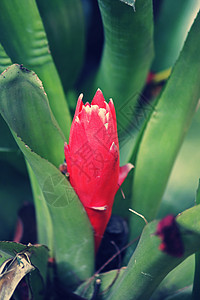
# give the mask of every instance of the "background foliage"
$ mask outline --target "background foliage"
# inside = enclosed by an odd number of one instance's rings
[[[50,292],[52,297],[61,297],[59,293],[67,287],[68,298],[77,287],[77,294],[90,300],[97,289],[96,279],[101,278],[100,299],[119,299],[126,294],[126,299],[177,299],[184,296],[188,299],[198,297],[197,279],[199,271],[199,205],[195,207],[195,196],[200,176],[199,132],[200,120],[199,104],[200,92],[200,61],[199,54],[200,42],[199,33],[200,27],[199,0],[157,0],[151,1],[95,0],[51,0],[47,2],[43,0],[1,0],[0,5],[0,72],[3,72],[0,79],[0,167],[0,240],[5,241],[17,240],[16,227],[22,221],[24,231],[19,241],[25,244],[38,242],[50,248],[41,248],[42,254],[36,249],[36,262],[30,261],[37,268],[40,255],[47,261],[47,254],[56,259],[56,283],[50,274],[47,279],[56,284]],[[142,233],[142,237],[136,249],[136,243],[127,249],[122,265],[128,265],[127,269],[94,275],[93,234],[90,224],[79,200],[66,178],[57,169],[64,159],[64,141],[68,141],[71,123],[78,95],[84,91],[84,100],[90,102],[97,88],[101,88],[107,101],[112,96],[116,107],[120,147],[121,165],[130,161],[136,166],[122,186],[125,196],[124,200],[120,191],[116,196],[113,213],[123,218],[128,225],[129,232],[125,242],[130,242]],[[176,215],[184,211],[177,219],[186,249],[185,254],[181,259],[172,257],[158,250],[160,239],[154,235],[157,224],[156,218],[160,218],[170,213]],[[0,243],[0,251],[5,254],[3,261],[9,258],[19,268],[16,252],[23,256],[24,247],[14,243]],[[39,263],[38,271],[33,281],[32,290],[38,298],[37,282],[44,291],[41,274],[45,285],[47,278],[46,267]],[[145,222],[127,209],[132,208],[145,216],[149,223],[142,232]],[[140,262],[137,268],[133,265],[136,259]],[[154,277],[141,276],[142,272]],[[196,203],[199,204],[199,188]],[[32,256],[28,248],[26,255]],[[77,286],[86,279],[82,286]]]

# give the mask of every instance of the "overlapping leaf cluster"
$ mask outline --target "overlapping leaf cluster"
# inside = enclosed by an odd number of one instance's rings
[[[2,228],[8,228],[7,235],[0,229],[0,239],[12,239],[17,216],[17,211],[23,202],[32,199],[29,186],[24,189],[24,182],[28,182],[28,173],[31,183],[37,220],[38,242],[49,247],[49,256],[55,259],[56,275],[62,287],[72,291],[77,288],[76,293],[89,300],[97,290],[97,279],[102,280],[98,299],[151,299],[159,299],[159,293],[165,292],[163,299],[180,289],[193,283],[194,263],[187,263],[186,257],[196,253],[196,266],[193,292],[191,287],[186,292],[196,300],[200,292],[198,288],[200,234],[199,203],[199,188],[197,195],[197,205],[183,212],[177,219],[185,249],[184,257],[178,258],[172,257],[159,250],[160,238],[154,235],[158,221],[154,218],[170,213],[178,213],[191,206],[194,201],[190,193],[199,178],[200,162],[192,163],[193,157],[199,158],[198,154],[199,120],[198,103],[200,96],[200,64],[199,47],[200,14],[198,14],[189,33],[187,33],[200,7],[200,1],[177,0],[176,4],[172,1],[142,0],[138,1],[110,0],[98,0],[104,35],[104,44],[100,62],[92,66],[88,57],[94,1],[64,0],[41,1],[21,0],[1,0],[0,5],[0,72],[0,106],[1,120],[0,159],[2,167],[0,199],[3,210],[0,214]],[[114,211],[128,220],[130,232],[129,236],[130,242],[142,233],[139,243],[127,249],[124,264],[128,263],[127,268],[98,275],[94,271],[93,233],[84,209],[66,177],[59,172],[59,166],[64,160],[64,142],[68,140],[72,117],[70,111],[75,106],[76,98],[79,92],[86,91],[86,97],[91,97],[99,86],[107,99],[112,97],[116,106],[121,157],[121,164],[131,161],[135,166],[134,172],[122,186],[127,199],[123,200],[119,192],[116,198]],[[30,267],[39,270],[30,289],[38,296],[36,285],[40,281],[40,287],[45,291],[47,252],[45,247],[25,246],[13,243],[9,244],[0,243],[1,263],[12,262],[17,273],[21,265],[19,259]],[[182,145],[193,152],[184,156],[183,151],[178,158],[165,194],[166,187],[178,154]],[[128,211],[129,206],[141,214],[150,222],[143,230],[144,224],[143,220]],[[7,264],[1,271],[0,275],[6,283],[6,277],[12,265]],[[166,80],[166,75],[172,70],[171,74],[160,94],[160,80]],[[174,275],[183,273],[181,268],[188,272],[190,279]],[[147,77],[151,70],[154,80],[147,86]],[[183,145],[183,141],[192,123],[192,129]],[[183,171],[186,175],[181,183],[180,175]],[[179,188],[174,188],[174,181]],[[44,264],[39,261],[42,256]],[[177,267],[183,260],[184,264]],[[177,278],[172,283],[173,276]]]

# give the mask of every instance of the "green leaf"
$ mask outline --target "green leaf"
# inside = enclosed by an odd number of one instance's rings
[[[165,299],[165,297],[169,296],[176,293],[180,290],[184,290],[188,286],[192,285],[194,273],[194,255],[191,255],[179,265],[168,274],[155,291],[151,298],[151,300],[159,300],[162,294],[162,298]]]
[[[159,245],[161,241],[159,237],[155,235],[158,222],[154,221],[145,226],[139,243],[134,253],[131,258],[129,263],[121,278],[117,279],[111,290],[107,300],[129,299],[140,300],[138,299],[148,300],[154,291],[168,273],[181,263],[185,259],[198,250],[200,246],[200,224],[199,219],[200,209],[200,205],[199,205],[185,211],[176,218],[177,223],[179,227],[182,241],[184,246],[184,255],[178,258],[167,254],[159,250]]]
[[[27,161],[27,166],[29,173],[32,189],[34,200],[36,215],[37,232],[39,244],[40,243],[48,246],[50,250],[50,254],[49,252],[50,257],[53,257],[53,229],[52,218],[51,218],[47,203],[45,199],[41,189],[38,183],[38,181],[32,169],[28,163]]]
[[[199,298],[200,296],[199,278],[200,274],[200,251],[198,251],[195,255],[195,269],[193,285],[192,295],[191,299],[194,300]]]
[[[199,14],[191,30],[183,50],[168,82],[155,108],[147,125],[142,138],[137,156],[134,173],[133,191],[131,208],[145,216],[148,221],[152,220],[156,215],[162,197],[171,171],[176,157],[181,146],[182,142],[191,122],[193,116],[195,112],[200,94],[199,78],[200,74],[200,59],[198,55],[200,44],[199,34],[200,26],[200,14]],[[131,228],[131,233],[130,238],[132,239],[140,234],[143,226],[143,221],[136,216],[132,215],[130,220]]]
[[[25,143],[34,151],[44,158],[45,158],[58,167],[63,162],[64,158],[63,148],[64,146],[64,138],[53,116],[49,106],[47,97],[45,93],[41,82],[34,72],[25,71],[18,65],[11,65],[0,77],[0,93],[1,105],[4,119],[9,119],[10,126],[20,137],[22,136]]]
[[[94,257],[93,232],[85,211],[80,201],[67,179],[62,175],[58,169],[35,153],[17,137],[15,133],[13,134],[20,148],[23,152],[26,158],[34,172],[44,196],[51,216],[53,228],[53,252],[55,256],[58,272],[58,277],[64,284],[69,286],[77,284],[91,275],[93,271]]]
[[[0,117],[0,126],[1,130],[0,135],[0,160],[3,162],[7,161],[6,162],[10,165],[11,165],[20,172],[24,174],[26,174],[26,169],[23,156],[22,156],[20,151],[16,144],[16,143],[6,123],[2,117],[1,115]]]
[[[196,204],[200,204],[200,180],[199,178],[199,183],[198,188],[196,194]]]
[[[135,166],[136,158],[139,147],[141,141],[147,124],[152,112],[154,109],[153,103],[152,105],[147,104],[137,112],[134,117],[135,129],[130,130],[127,135],[123,137],[123,145],[121,142],[120,153],[120,166],[130,162]],[[122,185],[122,189],[126,199],[123,199],[121,189],[116,193],[113,209],[113,213],[114,213],[127,219],[131,218],[129,209],[131,206],[132,189],[131,188],[133,182],[134,172],[134,168],[133,171],[128,174],[128,176]]]
[[[2,117],[0,117],[0,126],[1,130],[0,147],[0,152],[1,154],[4,153],[16,152],[18,148],[13,138],[7,125]]]
[[[117,278],[121,278],[126,268],[122,268],[118,270],[113,270],[105,273],[101,273],[97,274],[97,273],[80,285],[75,292],[76,294],[89,300],[92,299],[93,293],[94,295],[95,286],[97,286],[99,279],[100,281],[99,294],[101,295],[101,299],[107,299],[107,293],[108,295],[110,289],[117,279]]]
[[[155,293],[151,296],[150,300],[158,300],[163,299],[179,290],[184,288],[192,284],[194,269],[194,254],[185,260],[168,274],[155,291]],[[101,283],[100,285],[99,294],[101,294],[101,299],[107,299],[111,288],[115,283],[117,279],[122,277],[126,269],[125,267],[118,270],[114,270],[104,273],[97,274],[87,280],[76,289],[76,294],[87,299],[91,299],[94,292],[95,282],[100,279]],[[117,287],[115,285],[114,289]]]
[[[37,4],[42,18],[47,35],[51,52],[60,76],[63,83],[63,86],[66,92],[70,88],[72,88],[80,73],[83,64],[85,51],[85,21],[83,11],[83,5],[80,0],[70,0],[66,1],[62,0],[54,0],[48,1],[42,0],[37,0]]]
[[[41,19],[36,5],[35,1],[27,0],[18,1],[18,0],[4,0],[0,2],[0,9],[1,13],[0,18],[0,26],[1,30],[0,35],[0,40],[6,52],[11,59],[13,63],[24,64],[26,68],[34,70],[38,75],[42,81],[49,98],[51,109],[61,129],[68,139],[70,128],[71,120],[62,86],[59,77],[48,48],[48,43]]]
[[[192,292],[192,286],[188,286],[186,287],[180,291],[178,291],[172,295],[164,299],[167,300],[191,300]],[[199,298],[194,298],[197,299]]]
[[[24,142],[31,147],[31,149],[58,167],[64,161],[64,138],[53,116],[49,106],[47,97],[45,93],[41,82],[35,73],[31,72],[26,72],[18,65],[12,65],[0,76],[1,109],[3,116],[12,129],[17,132],[18,136],[23,137]],[[38,224],[39,243],[46,243],[52,250],[52,242],[51,223],[45,201],[40,191],[36,188],[37,182],[33,182],[33,191],[35,198],[36,213]]]
[[[153,58],[153,24],[152,1],[148,0],[144,0],[136,1],[136,7],[135,11],[131,6],[124,3],[133,3],[133,1],[126,1],[98,0],[104,28],[105,40],[103,55],[101,63],[94,86],[93,93],[100,86],[106,99],[113,98],[117,114],[118,128],[120,137],[124,135],[128,125],[130,125],[136,108],[136,104],[146,80],[147,74]]]
[[[197,13],[200,8],[200,1],[192,0],[191,1],[185,0],[178,0],[176,1],[170,0],[166,1],[162,1],[159,8],[159,12],[157,17],[155,21],[154,38],[155,42],[155,58],[151,67],[153,72],[159,72],[171,68],[174,64],[179,55],[181,49],[187,36],[188,32]]]
[[[46,285],[44,288],[44,283],[40,274],[37,269],[35,271],[30,273],[28,280],[29,288],[31,292],[32,299],[43,300],[45,296],[46,289]],[[17,298],[15,298],[20,300],[21,297]],[[14,295],[15,296],[16,292]]]
[[[57,167],[63,148],[63,140],[55,121],[51,113],[46,97],[36,76],[29,72],[25,72],[21,71],[19,66],[13,65],[0,79],[0,90],[1,94],[0,111],[9,126],[18,145],[24,154],[37,179],[44,198],[38,197],[36,201],[41,201],[36,208],[41,206],[45,198],[46,202],[43,207],[44,216],[40,214],[40,218],[49,219],[49,214],[44,212],[48,209],[52,221],[53,233],[51,233],[52,228],[49,228],[49,240],[53,239],[53,252],[56,259],[58,271],[58,276],[66,285],[76,284],[79,279],[84,280],[92,274],[94,261],[93,257],[94,253],[93,244],[93,234],[89,221],[81,203],[67,179],[60,172],[55,166],[39,155],[49,159],[50,162],[54,161]],[[40,117],[40,126],[36,125],[37,130],[33,128],[38,119],[33,119],[33,126],[30,126],[31,118],[38,115]],[[18,101],[19,109],[15,108],[14,101]],[[36,195],[40,196],[40,191],[36,190]],[[9,110],[8,105],[14,108]],[[34,190],[39,188],[35,185]],[[29,128],[28,134],[26,129]],[[37,155],[34,151],[38,151]]]
[[[192,297],[191,299],[194,300],[199,298],[200,296],[200,288],[199,284],[200,268],[200,251],[198,251],[195,255],[195,270],[193,286]],[[197,205],[200,204],[200,179],[199,182],[198,188],[196,194],[196,203]]]
[[[2,117],[0,115],[0,126],[1,130],[0,137],[0,160],[7,161],[11,164],[18,168],[20,170],[24,172],[24,162],[23,158],[20,159],[19,153],[15,152],[19,152],[16,144],[8,127]],[[0,73],[2,73],[6,68],[12,64],[12,63],[10,59],[5,52],[1,44],[0,45]]]
[[[8,66],[12,64],[11,60],[7,55],[2,45],[1,44],[0,42],[0,73],[2,73]]]
[[[200,164],[200,152],[196,150],[200,147],[199,131],[200,125],[200,110],[198,110],[193,118],[192,123],[186,136],[183,142],[183,144],[178,155],[170,176],[159,210],[158,215],[159,219],[163,217],[169,213],[177,214],[182,211],[196,204],[194,200],[195,192],[199,176]],[[176,199],[176,201],[173,200]]]

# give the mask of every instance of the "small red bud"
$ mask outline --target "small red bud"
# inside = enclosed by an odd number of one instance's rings
[[[162,242],[161,243],[159,247],[160,250],[167,253],[168,254],[177,257],[181,257],[184,253],[184,247],[182,242],[181,237],[180,231],[175,218],[173,215],[168,215],[160,221],[157,226],[157,229],[155,234],[159,236],[160,237]]]

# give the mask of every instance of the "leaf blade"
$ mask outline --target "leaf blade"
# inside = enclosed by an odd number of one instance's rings
[[[45,0],[36,1],[45,27],[52,55],[62,81],[65,92],[72,88],[78,77],[80,73],[84,58],[85,50],[85,22],[83,12],[83,6],[80,0],[70,0],[66,1],[62,0],[50,1],[46,2]]]
[[[167,274],[189,256],[197,251],[200,246],[200,224],[199,219],[200,205],[199,205],[185,211],[176,218],[180,231],[185,250],[183,256],[178,258],[164,253],[159,249],[160,239],[155,234],[158,222],[154,221],[148,224],[144,229],[138,246],[121,278],[117,280],[110,292],[110,294],[107,299],[111,300],[115,299],[116,300],[121,299],[124,297],[128,300],[132,299],[137,300],[142,299],[147,300],[163,279]],[[134,290],[130,288],[134,286]]]
[[[200,60],[196,61],[196,57],[200,44],[200,40],[197,38],[200,25],[200,14],[199,14],[192,28],[180,57],[164,90],[156,106],[148,123],[141,142],[137,156],[134,177],[132,200],[132,208],[146,217],[148,221],[153,219],[156,214],[170,174],[174,161],[179,150],[186,132],[190,124],[196,108],[200,94],[198,79],[200,75]],[[135,237],[140,233],[143,226],[142,221],[133,215],[130,220],[131,224],[131,239]]]
[[[58,129],[49,109],[47,100],[40,87],[40,83],[34,83],[34,77],[28,78],[32,73],[23,73],[19,72],[19,66],[14,65],[4,73],[5,78],[0,77],[0,91],[4,91],[4,97],[1,97],[0,106],[0,111],[8,125],[19,147],[25,156],[35,175],[45,198],[44,211],[48,208],[51,218],[53,226],[53,233],[50,233],[50,241],[52,240],[51,234],[53,234],[53,249],[51,249],[55,255],[57,261],[59,278],[66,284],[77,284],[76,276],[71,277],[71,270],[82,280],[90,276],[93,271],[94,257],[93,233],[89,221],[81,203],[66,177],[49,161],[53,162],[60,161],[60,152],[64,156],[63,145],[64,141]],[[17,83],[19,78],[21,82],[32,82],[32,86],[33,92],[26,94],[27,86],[22,84],[20,87],[20,100],[29,111],[29,105],[26,107],[25,103],[29,96],[37,105],[31,107],[31,111],[32,115],[38,114],[38,110],[41,109],[41,116],[44,104],[45,114],[40,125],[40,131],[36,130],[34,135],[34,128],[29,127],[30,130],[27,136],[26,127],[30,121],[25,114],[21,113],[21,109],[9,110],[8,103],[11,107],[16,100],[13,93],[16,87],[13,83],[9,86],[9,93],[7,93],[7,86],[6,82],[10,80],[9,74],[12,78],[11,82],[16,79]],[[45,139],[43,133],[45,128],[51,133],[48,140]],[[39,138],[43,139],[41,147],[37,142]],[[55,150],[55,157],[51,152]],[[41,219],[46,217],[40,214]],[[58,152],[58,159],[56,156],[56,152]],[[48,143],[53,146],[50,148]],[[37,149],[39,154],[35,153]],[[43,153],[43,157],[39,156]],[[48,162],[45,158],[49,158]],[[39,197],[37,201],[41,200]]]
[[[6,1],[2,0],[0,4],[1,15],[0,18],[0,25],[1,29],[0,36],[0,40],[6,52],[11,59],[13,63],[24,64],[28,68],[35,71],[41,79],[48,95],[52,111],[61,129],[68,139],[70,129],[71,119],[62,86],[59,77],[48,48],[48,43],[41,19],[36,5],[35,1],[21,1],[20,4],[17,0],[11,1]]]
[[[113,98],[116,107],[118,126],[119,136],[123,136],[127,129],[127,126],[130,125],[140,93],[145,83],[147,74],[153,58],[153,24],[152,1],[136,1],[136,11],[132,7],[121,1],[103,0],[98,1],[102,17],[104,27],[105,41],[103,54],[100,66],[94,86],[94,90],[100,87],[102,90],[106,99]],[[133,1],[125,1],[130,3]]]

